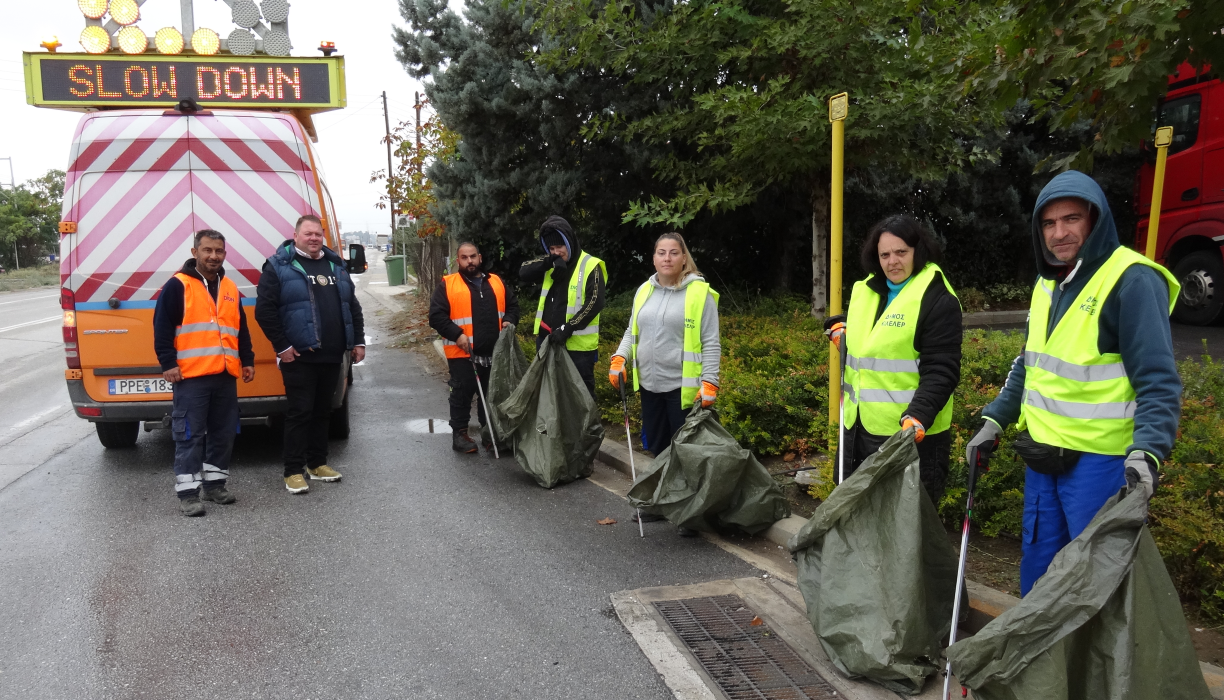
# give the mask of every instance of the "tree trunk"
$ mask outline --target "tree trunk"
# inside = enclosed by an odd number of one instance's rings
[[[822,318],[826,315],[828,299],[829,259],[830,184],[826,181],[814,186],[812,193],[812,275],[811,312],[814,317]]]

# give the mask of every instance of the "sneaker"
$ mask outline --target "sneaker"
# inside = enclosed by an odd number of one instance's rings
[[[696,530],[685,527],[678,527],[677,529],[679,536],[689,538],[695,537],[699,534]]]
[[[640,522],[645,523],[654,522],[664,520],[664,516],[651,513],[640,513]],[[631,519],[632,522],[639,522],[639,514],[635,512]]]
[[[189,497],[180,499],[180,510],[186,517],[197,517],[205,515],[206,511],[199,497],[194,495]]]
[[[453,433],[452,450],[463,453],[474,453],[478,452],[478,448],[476,442],[470,438],[466,431],[457,431]]]
[[[307,468],[307,473],[310,479],[328,482],[333,482],[341,480],[342,475],[326,465],[322,465],[316,468]]]
[[[215,488],[204,488],[201,497],[202,500],[209,501],[219,504],[232,504],[236,502],[236,497],[226,490],[224,486],[220,486]]]
[[[284,478],[286,489],[292,494],[303,493],[308,491],[309,487],[304,476],[300,473]]]

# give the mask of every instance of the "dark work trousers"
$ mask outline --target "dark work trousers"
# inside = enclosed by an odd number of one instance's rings
[[[675,434],[683,424],[689,412],[681,408],[681,390],[677,389],[669,392],[657,393],[641,389],[640,393],[642,414],[642,439],[644,447],[657,456],[670,445]]]
[[[333,400],[340,376],[341,363],[312,363],[296,361],[279,363],[285,387],[287,403],[285,418],[283,447],[284,477],[305,473],[305,467],[316,468],[328,463],[328,429]]]
[[[918,444],[920,480],[937,509],[945,489],[949,467],[952,431],[948,430],[935,434],[927,434],[922,442]],[[869,433],[858,422],[852,427],[846,429],[846,442],[854,446],[853,452],[847,454],[847,460],[844,466],[845,477],[849,478],[867,457],[875,453],[890,436],[880,436]],[[838,468],[835,453],[833,466],[834,482],[837,483]]]
[[[584,351],[579,351],[567,350],[568,353],[584,383],[587,387],[593,400],[595,395],[594,367],[598,360],[598,350]]]
[[[473,371],[473,364],[469,358],[452,358],[447,360],[450,374],[449,387],[450,426],[454,432],[466,432],[469,426],[473,395],[478,395],[478,420],[481,427],[486,424],[485,408],[483,402],[479,401],[479,394],[476,382],[477,373]],[[490,367],[477,365],[482,392],[487,392]]]
[[[173,385],[172,430],[175,443],[174,473],[176,494],[181,498],[197,496],[202,485],[206,488],[218,488],[225,485],[235,436],[239,428],[239,412],[237,398],[237,379],[225,371],[218,374],[183,379]]]

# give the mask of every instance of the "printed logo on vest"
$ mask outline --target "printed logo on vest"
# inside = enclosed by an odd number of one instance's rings
[[[891,314],[887,314],[881,318],[880,325],[888,327],[903,327],[906,325],[905,318],[905,314],[901,313],[895,313]]]
[[[237,300],[230,295],[231,294],[226,293],[223,297],[223,301],[225,302],[229,302],[233,303]]]
[[[1095,315],[1097,304],[1098,306],[1098,299],[1094,296],[1088,296],[1079,307],[1080,310],[1091,316]]]

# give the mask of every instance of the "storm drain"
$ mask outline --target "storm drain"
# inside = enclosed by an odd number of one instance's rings
[[[764,700],[819,700],[840,698],[837,692],[747,607],[737,595],[654,602],[656,608],[727,697],[733,700],[749,699]]]

